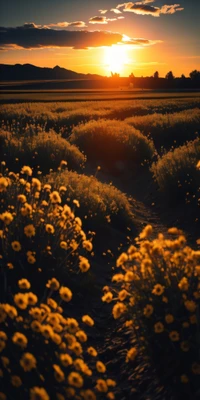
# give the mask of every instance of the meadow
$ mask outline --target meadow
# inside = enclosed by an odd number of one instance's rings
[[[200,329],[200,98],[197,93],[156,98],[149,93],[148,98],[117,99],[85,101],[50,101],[19,102],[2,104],[0,110],[0,195],[0,400],[65,400],[69,399],[86,400],[200,400],[200,356],[199,351]]]

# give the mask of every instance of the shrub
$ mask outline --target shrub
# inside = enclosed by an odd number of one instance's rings
[[[151,115],[147,115],[142,117],[138,116],[126,119],[125,121],[129,124],[137,129],[141,130],[142,134],[148,135],[152,138],[156,149],[162,149],[160,148],[168,149],[173,146],[177,147],[185,143],[186,141],[194,139],[199,131],[200,117],[200,110],[196,108],[192,110],[185,110],[181,112],[169,114],[160,114],[156,113]]]
[[[97,121],[91,121],[73,128],[72,133],[69,139],[71,143],[75,144],[82,150],[83,150],[88,158],[88,160],[98,165],[99,163],[104,166],[112,170],[122,166],[123,170],[126,166],[132,168],[134,174],[139,167],[147,161],[151,160],[154,150],[153,144],[138,131],[122,121],[104,120],[99,120]]]
[[[62,160],[65,160],[69,169],[79,169],[85,163],[85,158],[75,145],[72,145],[52,130],[48,133],[44,132],[40,132],[37,134],[31,134],[30,130],[22,136],[19,136],[13,133],[0,130],[0,138],[1,146],[0,155],[1,159],[6,161],[8,167],[13,168],[14,161],[16,164],[16,169],[18,169],[24,165],[29,165],[36,170],[40,169],[43,173],[47,173],[51,169],[57,169],[59,166]]]
[[[200,283],[200,251],[194,250],[187,245],[186,240],[181,231],[176,228],[168,229],[169,238],[160,233],[155,240],[148,239],[152,232],[152,227],[148,225],[136,241],[136,245],[131,245],[126,253],[122,253],[117,260],[116,265],[118,270],[112,278],[114,289],[104,287],[103,302],[115,302],[112,311],[114,319],[120,318],[131,329],[135,344],[131,346],[131,341],[127,350],[125,361],[135,364],[142,354],[144,365],[148,359],[153,370],[155,367],[161,383],[169,391],[169,398],[182,399],[193,399],[198,397],[200,368],[199,343],[199,329],[200,317],[199,313],[200,295],[199,289]]]
[[[158,161],[152,165],[151,169],[153,173],[154,178],[158,184],[161,191],[173,202],[187,201],[191,200],[193,195],[197,200],[196,195],[199,190],[200,186],[200,173],[196,166],[200,158],[200,140],[196,138],[196,140],[169,152],[158,159]]]

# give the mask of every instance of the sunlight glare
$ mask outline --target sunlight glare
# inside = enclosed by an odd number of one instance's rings
[[[105,53],[104,57],[105,65],[106,70],[113,73],[123,73],[125,65],[129,62],[127,49],[126,45],[113,45],[105,48]]]

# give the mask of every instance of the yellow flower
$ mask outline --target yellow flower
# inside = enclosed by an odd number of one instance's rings
[[[184,352],[188,352],[190,348],[190,346],[189,342],[185,341],[181,342],[180,346],[182,351]]]
[[[87,351],[89,354],[90,355],[93,357],[96,357],[98,354],[95,348],[91,346],[87,349]]]
[[[195,302],[192,300],[187,300],[183,303],[185,304],[185,308],[189,311],[191,312],[195,312],[196,308],[197,307]]]
[[[186,377],[188,376],[184,374],[182,375],[181,376],[181,382],[185,384],[187,384],[189,381],[188,377]]]
[[[106,381],[102,379],[97,379],[96,384],[96,389],[100,392],[106,393],[108,391],[108,387]]]
[[[64,367],[68,367],[68,366],[73,364],[73,360],[71,356],[70,355],[66,353],[67,354],[60,354],[60,360],[62,364]]]
[[[29,281],[26,279],[22,279],[18,281],[18,285],[20,289],[30,289],[31,285]]]
[[[55,230],[54,227],[50,224],[46,224],[46,232],[52,234],[56,231]]]
[[[127,353],[126,358],[126,362],[133,361],[134,361],[138,353],[137,349],[134,347],[130,349]]]
[[[5,341],[9,338],[7,338],[7,335],[4,331],[0,331],[0,341]]]
[[[26,294],[20,293],[16,294],[15,293],[14,300],[14,301],[18,308],[22,309],[26,309],[28,305],[28,302]]]
[[[0,177],[0,192],[6,191],[8,184],[8,180],[6,178],[2,177]]]
[[[176,331],[171,331],[169,334],[169,339],[170,337],[171,341],[175,342],[180,340],[180,336],[178,332]]]
[[[53,279],[50,279],[46,285],[46,287],[54,291],[57,291],[59,289],[60,285],[59,281],[55,278],[51,278]]]
[[[30,237],[35,236],[35,229],[34,225],[30,224],[28,225],[24,228],[24,232],[27,237]]]
[[[11,246],[14,251],[19,252],[21,249],[21,244],[17,241],[15,241],[11,243]]]
[[[53,204],[60,203],[61,203],[61,198],[58,192],[57,191],[53,191],[50,195],[49,198],[50,196],[50,200]]]
[[[124,251],[118,258],[116,262],[116,266],[119,267],[125,263],[128,259],[128,256]]]
[[[8,316],[12,319],[16,318],[18,314],[18,313],[15,307],[8,304],[5,304],[4,307],[4,309]]]
[[[19,387],[22,385],[22,381],[20,377],[15,375],[11,376],[11,383],[13,386],[18,388]]]
[[[126,298],[128,294],[128,292],[124,289],[120,291],[118,295],[118,297],[120,301],[124,301]]]
[[[86,342],[87,341],[87,337],[86,333],[82,330],[78,330],[80,331],[76,332],[76,336],[80,341],[81,342]]]
[[[40,180],[36,178],[32,178],[32,187],[36,189],[37,191],[41,191],[41,184]]]
[[[154,326],[154,329],[155,333],[162,333],[164,330],[164,326],[161,322],[157,322]]]
[[[92,390],[88,389],[84,391],[81,391],[81,396],[82,396],[84,400],[95,400],[97,399],[95,394]]]
[[[34,293],[30,292],[26,293],[26,294],[28,305],[34,305],[38,302],[38,298],[37,297]]]
[[[98,372],[103,373],[106,371],[106,367],[101,361],[97,361],[96,364],[96,368]]]
[[[21,173],[24,174],[29,175],[27,176],[32,176],[32,169],[28,166],[23,166],[22,170],[21,168]]]
[[[25,372],[28,372],[35,368],[36,368],[36,359],[32,354],[27,352],[26,354],[25,352],[20,360],[20,364],[22,368],[23,368]]]
[[[0,215],[0,219],[7,225],[8,225],[13,221],[13,217],[11,213],[6,211],[5,213],[4,211],[4,213]]]
[[[30,391],[30,400],[50,400],[50,398],[45,389],[40,387],[33,387]]]
[[[82,256],[79,256],[79,267],[82,273],[83,272],[87,272],[89,270],[90,266],[90,264],[88,260],[86,260],[88,259]]]
[[[117,302],[114,306],[112,312],[114,319],[118,319],[126,310],[126,306],[122,303],[121,302]]]
[[[111,379],[107,379],[106,382],[108,386],[115,387],[116,385],[116,381],[115,381]]]
[[[153,311],[154,310],[152,305],[148,304],[144,309],[143,313],[146,317],[150,317],[152,315]]]
[[[188,279],[185,277],[183,277],[179,283],[178,286],[181,291],[188,291],[189,287]]]
[[[169,314],[168,313],[165,317],[165,319],[166,323],[171,324],[169,323],[173,323],[174,319],[173,315]]]
[[[94,322],[92,318],[88,315],[84,315],[82,318],[82,322],[88,325],[89,326],[93,326],[94,324]]]
[[[60,243],[60,247],[65,250],[69,249],[68,248],[68,246],[66,242],[65,241],[61,241]]]
[[[144,239],[151,235],[153,231],[153,229],[151,225],[147,225],[140,234],[139,237],[140,239]]]
[[[73,386],[77,388],[81,388],[82,387],[84,382],[82,377],[79,373],[75,372],[71,372],[68,376],[67,380],[68,380],[69,385]]]
[[[5,341],[0,341],[0,353],[3,351],[6,346],[6,345]]]
[[[27,199],[25,195],[21,194],[17,196],[17,197],[19,201],[19,202],[24,203],[28,200]]]
[[[196,375],[200,375],[200,364],[196,362],[192,364],[192,372]]]
[[[110,303],[111,302],[113,298],[113,294],[109,291],[108,292],[103,295],[105,296],[102,296],[102,301],[105,302]]]
[[[52,337],[53,333],[53,329],[52,329],[51,325],[45,324],[46,325],[41,325],[41,332],[44,337],[48,339]]]
[[[69,302],[72,298],[72,294],[71,290],[67,287],[62,286],[59,291],[60,296],[63,301]]]
[[[90,243],[92,242],[88,240],[84,240],[82,243],[83,248],[84,248],[88,251],[92,251],[93,247],[92,243]]]
[[[36,258],[32,255],[29,255],[27,258],[28,263],[30,264],[34,264],[36,262]]]
[[[54,371],[54,375],[55,379],[59,382],[61,382],[65,380],[65,376],[62,370],[59,365],[55,364],[53,366]]]
[[[25,348],[27,346],[28,342],[28,341],[25,335],[19,332],[15,332],[12,338],[13,343],[21,347],[21,348]]]
[[[160,285],[161,284],[156,284],[153,289],[152,292],[154,294],[158,296],[162,295],[164,291],[164,286]]]

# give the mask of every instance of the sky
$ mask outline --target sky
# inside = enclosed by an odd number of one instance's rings
[[[175,76],[188,75],[194,69],[200,70],[200,26],[199,22],[200,8],[200,0],[178,0],[178,4],[171,0],[138,0],[130,2],[121,3],[116,0],[35,0],[31,1],[23,0],[0,0],[0,63],[9,64],[32,64],[42,67],[53,67],[57,65],[80,73],[95,73],[107,76],[116,72],[123,76],[128,76],[132,73],[136,76],[151,76],[155,71],[159,71],[160,76],[165,76],[168,71],[172,70]]]

